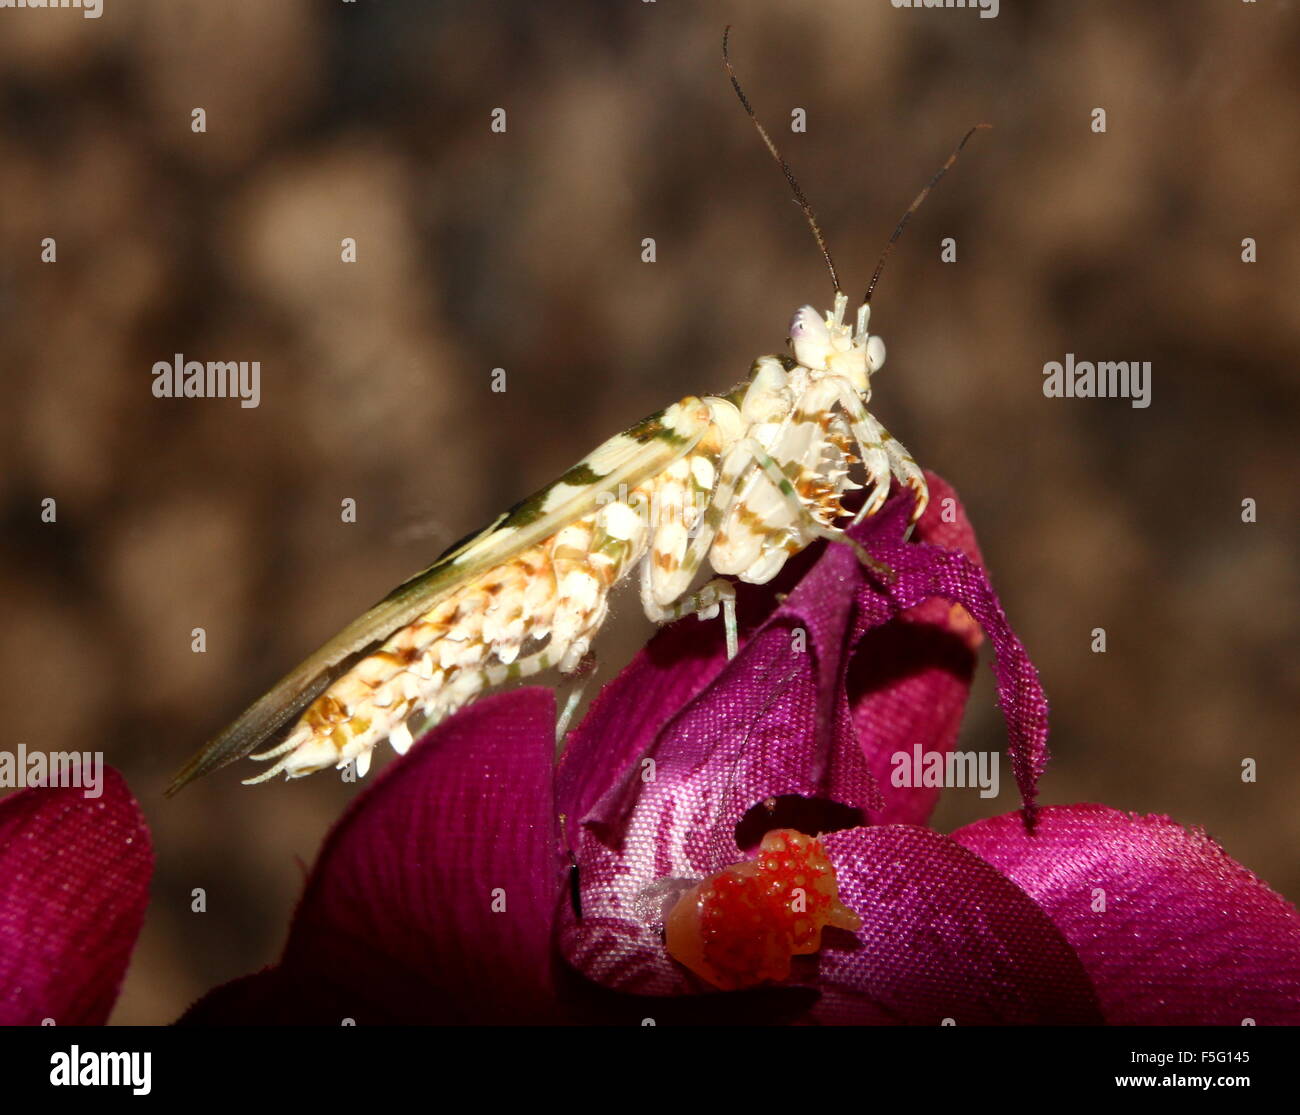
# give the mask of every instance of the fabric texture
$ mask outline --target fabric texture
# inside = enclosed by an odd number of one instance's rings
[[[0,801],[0,1025],[37,1025],[50,1018],[58,1026],[104,1024],[112,1008],[144,917],[153,865],[150,836],[142,814],[118,772],[105,767],[101,796],[88,799],[79,787],[29,787]]]
[[[1246,1009],[1261,1021],[1300,1021],[1294,981],[1300,949],[1300,915],[1211,843],[1162,819],[1134,819],[1099,806],[1031,808],[1046,758],[1047,706],[1036,673],[997,603],[960,505],[942,479],[929,477],[934,499],[912,542],[904,540],[910,499],[899,495],[854,534],[895,575],[878,581],[846,546],[821,547],[797,557],[773,586],[740,586],[741,652],[728,662],[719,624],[684,620],[662,631],[600,695],[552,771],[553,698],[548,690],[522,689],[480,702],[435,730],[359,798],[325,843],[278,966],[212,992],[185,1017],[190,1023],[480,1021],[633,1024],[650,1017],[662,1023],[1055,1024],[1220,1021]],[[822,832],[844,901],[863,921],[857,932],[827,929],[820,954],[796,958],[787,984],[720,993],[668,958],[662,932],[664,913],[692,883],[752,854],[764,831],[793,820],[802,831]],[[1011,761],[1025,808],[945,836],[922,827],[939,790],[891,784],[890,757],[901,749],[943,755],[953,748],[982,637],[991,642]],[[1088,911],[1095,887],[1107,888],[1115,916],[1101,920]],[[510,896],[504,911],[487,901],[492,879]]]
[[[324,842],[277,963],[207,994],[182,1019],[189,1024],[491,1023],[872,1024],[1300,1023],[1300,914],[1200,832],[1096,805],[1032,807],[1046,759],[1047,707],[1036,673],[993,594],[970,528],[950,487],[931,476],[932,505],[907,541],[909,496],[897,496],[853,534],[892,575],[871,574],[847,546],[810,547],[770,586],[740,586],[741,653],[728,662],[720,624],[687,619],[662,631],[603,692],[554,764],[554,695],[529,687],[483,699],[429,733],[358,796]],[[141,922],[151,866],[147,830],[123,783],[113,774],[98,804],[69,791],[27,790],[0,805],[0,932],[4,1021],[104,1021]],[[857,931],[827,928],[818,954],[796,957],[786,983],[720,993],[666,955],[662,923],[674,900],[697,881],[752,855],[764,832],[784,826],[821,834],[843,901],[862,921]],[[940,757],[953,749],[982,637],[989,639],[1022,809],[944,835],[924,827],[939,789],[892,783],[891,758],[900,751]]]

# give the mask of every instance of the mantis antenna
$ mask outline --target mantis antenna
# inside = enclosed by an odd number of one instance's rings
[[[913,214],[919,207],[939,180],[954,164],[963,148],[977,130],[991,129],[991,124],[982,123],[974,126],[967,132],[946,161],[923,188],[902,216],[881,255],[863,300],[863,305],[869,305],[875,288],[889,254]]]
[[[841,288],[833,261],[824,237],[809,203],[802,191],[790,167],[780,154],[774,142],[758,119],[750,102],[740,84],[730,61],[728,49],[729,25],[724,30],[722,46],[723,62],[737,96],[770,153],[782,170],[792,190],[795,199],[805,216],[827,265],[836,295],[841,294]]]

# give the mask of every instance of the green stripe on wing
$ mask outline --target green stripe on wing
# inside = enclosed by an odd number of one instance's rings
[[[312,700],[365,655],[467,581],[539,543],[594,508],[601,493],[625,485],[632,488],[657,474],[695,445],[708,427],[707,409],[700,400],[690,397],[607,441],[558,480],[516,505],[485,529],[447,552],[429,567],[403,583],[290,672],[188,761],[165,790],[169,797],[194,780],[248,755],[299,717]]]

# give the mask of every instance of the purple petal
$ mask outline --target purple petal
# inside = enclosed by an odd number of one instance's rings
[[[556,795],[559,811],[574,819],[583,816],[617,779],[628,763],[647,750],[668,720],[688,704],[727,664],[721,621],[702,622],[690,616],[663,629],[595,699],[579,728],[570,734],[556,772]],[[749,595],[742,605],[753,601]]]
[[[770,623],[749,640],[723,676],[684,708],[648,748],[641,763],[594,806],[577,832],[570,830],[581,871],[583,918],[577,925],[565,920],[561,948],[574,967],[603,985],[641,994],[681,993],[693,985],[667,958],[657,921],[642,917],[645,888],[663,877],[701,878],[743,858],[735,837],[736,824],[757,800],[788,793],[815,796],[819,790],[809,774],[814,746],[809,728],[817,698],[808,654],[790,654],[790,630]],[[854,750],[843,757],[859,765],[856,804],[866,806],[868,787],[863,760]],[[855,805],[853,793],[840,798]]]
[[[49,1017],[59,1026],[104,1024],[114,1004],[145,913],[154,862],[149,833],[142,814],[120,774],[105,767],[102,796],[89,800],[79,788],[29,788],[0,801],[0,1025],[37,1025]]]
[[[219,989],[187,1013],[186,1022],[338,1022],[349,1017],[360,1023],[536,1022],[555,1017],[552,963],[552,928],[556,905],[562,900],[564,872],[551,796],[555,709],[551,691],[529,687],[484,699],[432,731],[356,800],[329,835],[313,869],[279,966]]]
[[[1078,953],[1098,991],[1107,1020],[1115,1024],[1184,1024],[1241,1025],[1247,1017],[1259,1024],[1300,1024],[1300,913],[1199,830],[1188,831],[1164,817],[1130,815],[1098,804],[1044,808],[1032,836],[1011,815],[973,823],[953,834],[953,838],[995,866],[1037,901]],[[1104,896],[1104,912],[1095,908]]]
[[[1024,821],[1032,824],[1037,783],[1047,762],[1048,706],[1038,675],[1025,650],[1010,627],[984,570],[964,553],[927,544],[913,544],[878,536],[871,545],[872,554],[895,570],[896,580],[884,590],[895,609],[914,608],[936,597],[961,605],[988,637],[994,649],[994,670],[1000,707],[1007,724],[1012,767],[1024,806]],[[869,627],[876,608],[864,604],[863,596],[874,590],[868,585],[859,599],[858,638]],[[827,558],[843,565],[846,555],[828,552]]]
[[[939,786],[893,785],[895,754],[911,755],[918,746],[923,756],[949,754],[956,744],[977,660],[971,640],[978,636],[978,629],[965,613],[946,601],[931,600],[866,633],[856,646],[845,679],[855,733],[881,797],[870,815],[873,823],[924,823],[933,811],[942,790]]]
[[[1002,677],[1018,683],[1002,693],[1012,719],[1013,757],[1022,788],[1030,794],[1045,752],[1046,708],[1032,668],[1007,624],[980,568],[963,552],[903,542],[911,499],[897,497],[856,535],[898,572],[897,582],[887,589],[870,580],[848,547],[830,546],[777,609],[747,638],[735,662],[720,664],[715,650],[683,658],[675,694],[689,697],[683,707],[665,707],[655,698],[672,688],[661,663],[645,653],[608,688],[572,741],[566,766],[581,755],[581,770],[602,770],[608,789],[598,797],[595,774],[561,780],[560,799],[582,874],[583,920],[563,919],[562,950],[575,967],[606,986],[647,994],[671,994],[691,987],[688,978],[667,961],[648,889],[664,878],[699,879],[743,858],[736,831],[744,817],[770,799],[797,798],[833,801],[854,819],[822,829],[860,825],[882,801],[867,758],[886,763],[893,750],[919,742],[928,749],[951,749],[972,666],[974,635],[963,611],[930,600],[942,595],[978,613],[992,629]],[[867,684],[856,714],[858,734],[870,729],[868,747],[859,745],[844,683],[850,648],[875,627],[883,659],[901,638],[905,652],[892,660],[898,672]],[[924,813],[933,798],[895,796],[895,812]],[[952,524],[947,537],[974,545],[965,524]],[[919,608],[904,623],[881,626],[907,608]],[[895,690],[909,683],[905,716]],[[951,490],[934,478],[941,497]],[[878,702],[884,717],[871,715]]]
[[[571,736],[556,778],[561,812],[583,818],[632,761],[645,754],[667,723],[728,667],[721,622],[688,618],[664,628],[594,702],[580,730]],[[899,621],[872,633],[870,653],[855,656],[854,668],[881,665],[883,669],[859,668],[851,680],[853,716],[860,729],[876,724],[873,703],[881,703],[881,721],[893,730],[884,733],[860,732],[870,760],[876,757],[866,744],[889,737],[939,750],[951,749],[968,689],[980,635],[967,615],[936,599],[901,614]],[[834,677],[843,664],[843,637],[857,585],[866,579],[860,567],[828,579],[820,574],[824,546],[816,545],[790,561],[780,577],[765,586],[736,585],[741,642],[772,620],[781,595],[800,593],[793,604],[787,603],[787,628],[808,631],[826,665],[827,693],[836,693]],[[952,490],[939,477],[929,476],[934,502],[918,526],[917,537],[980,558],[970,526],[954,496],[951,521],[945,521],[940,508]],[[896,497],[888,513],[866,520],[860,537],[870,547],[876,534],[902,537],[909,497]],[[929,790],[891,790],[894,800],[913,795],[924,804],[911,810],[919,818],[927,815],[935,794]],[[887,601],[876,613],[886,619],[895,613]],[[887,773],[892,741],[879,761]]]
[[[861,828],[826,835],[823,840],[837,871],[840,899],[863,919],[851,948],[836,947],[829,932],[821,956],[819,985],[824,995],[812,1012],[818,1020],[836,1023],[937,1025],[950,1018],[958,1025],[1017,1024],[1087,1024],[1101,1022],[1097,1000],[1083,966],[1058,929],[1028,897],[992,867],[944,836],[919,827],[893,825]]]
[[[691,990],[692,982],[667,959],[658,919],[649,916],[645,889],[664,877],[701,878],[743,858],[735,836],[737,823],[757,801],[786,794],[817,796],[820,789],[810,773],[816,748],[809,726],[815,714],[816,693],[809,653],[792,654],[789,628],[768,623],[744,645],[735,662],[671,721],[628,775],[597,803],[577,830],[569,829],[581,870],[583,917],[580,923],[565,917],[560,947],[573,966],[603,985],[641,994],[672,994]],[[840,753],[845,764],[857,764],[857,774],[835,771],[842,802],[866,808],[870,789],[861,755],[854,749]]]
[[[873,823],[923,823],[933,810],[941,789],[922,786],[896,787],[891,780],[893,755],[911,752],[918,745],[924,754],[947,754],[955,746],[983,636],[978,626],[962,605],[936,597],[902,611],[886,623],[861,633],[852,649],[845,680],[856,735],[882,796],[880,807],[872,812]],[[931,503],[916,528],[916,540],[944,549],[964,553],[980,567],[983,561],[969,521],[952,488],[940,477],[928,473]]]
[[[837,753],[859,746],[880,794],[870,793],[873,821],[924,821],[939,790],[925,787],[898,788],[890,785],[891,757],[898,751],[948,752],[955,742],[981,636],[964,603],[980,613],[993,632],[1004,708],[1008,711],[1016,776],[1028,799],[1045,760],[1046,706],[1033,668],[1011,630],[978,565],[980,557],[970,526],[949,485],[931,474],[932,504],[918,526],[917,537],[931,545],[902,544],[911,497],[899,495],[854,533],[873,552],[889,554],[909,576],[890,592],[870,579],[847,547],[824,547],[815,563],[791,561],[791,574],[768,586],[739,586],[742,631],[782,626],[791,647],[798,636],[807,642],[819,698],[812,726],[811,783],[826,797],[841,800],[857,791],[855,785],[840,786],[832,773]],[[715,683],[748,682],[746,665],[726,663],[720,624],[686,619],[664,630],[596,700],[581,730],[572,736],[556,782],[561,811],[571,817],[585,817],[619,774],[648,753],[670,720]],[[861,780],[860,766],[841,757],[837,768],[855,782]],[[790,594],[778,609],[777,592]]]

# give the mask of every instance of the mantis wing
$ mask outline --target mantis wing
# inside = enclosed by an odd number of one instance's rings
[[[334,680],[343,674],[357,659],[471,579],[539,543],[596,507],[603,491],[637,487],[693,448],[707,430],[710,418],[709,405],[691,396],[607,441],[557,480],[515,506],[478,534],[451,549],[428,568],[407,580],[291,671],[192,758],[175,776],[165,793],[170,797],[191,781],[246,756],[293,721]]]

